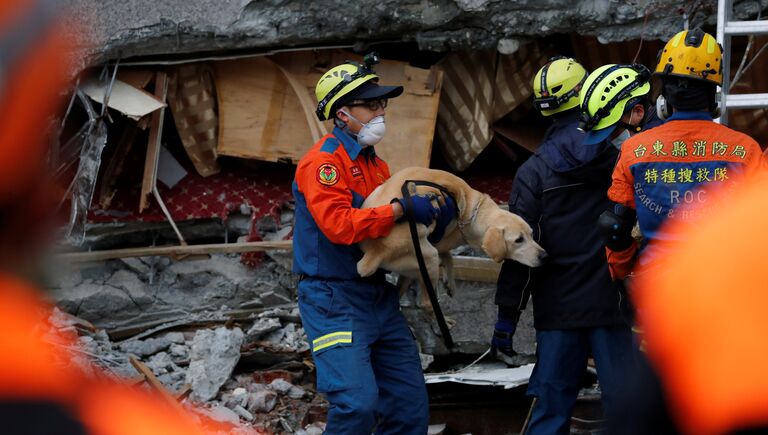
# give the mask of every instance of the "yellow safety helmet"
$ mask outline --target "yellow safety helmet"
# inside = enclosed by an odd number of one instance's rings
[[[321,121],[332,118],[332,112],[337,104],[335,103],[352,98],[366,101],[371,100],[394,98],[402,94],[403,86],[380,86],[375,83],[380,79],[371,67],[379,62],[378,53],[368,53],[363,60],[363,64],[350,61],[331,69],[320,78],[316,86],[315,91],[318,103],[316,114]]]
[[[638,64],[610,64],[600,67],[588,76],[580,93],[581,121],[578,128],[583,131],[589,132],[585,143],[590,144],[598,143],[607,138],[616,127],[630,102],[649,94],[651,73],[645,66]]]
[[[572,58],[559,56],[553,58],[538,71],[533,80],[534,107],[541,112],[545,117],[571,109],[579,105],[579,92],[588,74],[585,68]]]
[[[685,30],[678,33],[668,41],[664,48],[659,52],[657,65],[654,73],[662,75],[673,75],[682,77],[708,81],[718,85],[722,85],[722,47],[711,34],[703,32],[699,27],[689,31]]]

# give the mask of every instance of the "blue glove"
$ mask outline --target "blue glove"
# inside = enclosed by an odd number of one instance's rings
[[[430,243],[435,244],[439,242],[443,237],[447,226],[453,219],[457,217],[457,208],[454,200],[450,195],[444,194],[443,197],[445,201],[440,206],[440,214],[437,220],[437,224],[434,230],[427,238]]]
[[[393,200],[399,202],[403,208],[404,213],[402,217],[397,220],[398,223],[407,220],[409,213],[412,214],[416,223],[420,223],[428,226],[431,225],[434,220],[440,216],[440,209],[437,205],[437,201],[435,195],[411,195],[412,204],[412,208],[409,209],[409,205],[405,198],[397,198]]]
[[[499,351],[505,355],[510,356],[515,356],[516,354],[512,347],[514,335],[519,316],[516,310],[512,310],[500,307],[491,343],[491,350],[494,355]]]

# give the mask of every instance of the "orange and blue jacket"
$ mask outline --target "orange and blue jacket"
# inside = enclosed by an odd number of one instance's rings
[[[638,134],[626,140],[622,146],[622,153],[614,170],[608,196],[611,201],[636,209],[640,231],[644,237],[643,254],[640,259],[640,265],[648,265],[656,255],[655,250],[663,249],[667,242],[675,242],[675,236],[666,232],[662,224],[669,219],[688,221],[698,219],[711,212],[707,206],[707,198],[712,189],[731,188],[740,174],[752,172],[764,164],[760,147],[751,137],[713,122],[709,114],[702,112],[676,112],[665,124]],[[629,250],[618,252],[608,250],[609,267],[615,279],[624,278],[630,271],[637,246],[633,245]]]
[[[294,260],[293,273],[312,277],[347,280],[359,279],[356,264],[362,257],[362,252],[357,245],[361,240],[386,236],[394,226],[393,212],[390,205],[361,209],[364,199],[391,176],[387,163],[376,156],[373,147],[362,147],[348,134],[337,127],[329,134],[320,139],[299,162],[293,184],[293,193],[296,203],[293,243]]]

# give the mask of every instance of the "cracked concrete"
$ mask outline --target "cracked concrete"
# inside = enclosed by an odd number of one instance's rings
[[[714,25],[717,0],[512,0],[400,0],[358,1],[320,0],[312,2],[293,0],[192,0],[181,2],[146,0],[71,0],[77,17],[81,17],[95,44],[86,54],[87,63],[96,64],[108,59],[155,55],[173,55],[231,50],[261,50],[311,46],[348,45],[362,51],[373,42],[417,42],[420,49],[437,51],[498,48],[509,52],[510,41],[518,41],[559,33],[574,33],[597,36],[603,42],[638,39],[642,32],[648,39],[666,39],[683,27],[682,13],[686,12],[692,25]],[[757,7],[753,0],[736,1],[735,18],[742,19],[756,15]]]
[[[53,280],[51,294],[62,309],[92,322],[101,328],[112,328],[127,324],[156,319],[169,319],[205,311],[263,306],[262,295],[267,302],[276,300],[288,302],[292,300],[293,278],[288,270],[267,259],[256,269],[251,269],[240,263],[240,257],[236,255],[214,255],[209,259],[203,259],[172,262],[166,258],[141,258],[130,261],[116,260],[95,264],[81,264],[78,268],[61,270]]]

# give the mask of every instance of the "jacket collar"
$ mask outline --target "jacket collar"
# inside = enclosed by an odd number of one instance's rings
[[[364,150],[356,140],[349,134],[340,128],[338,127],[334,127],[333,134],[336,138],[340,140],[346,152],[351,160],[355,160],[359,155],[361,153],[366,154],[369,152],[363,152]]]
[[[712,117],[710,113],[702,111],[675,111],[669,119],[669,121],[680,120],[703,120],[712,121]]]

